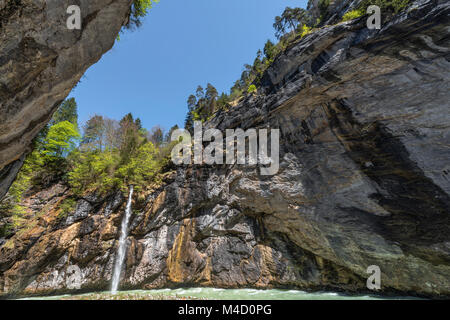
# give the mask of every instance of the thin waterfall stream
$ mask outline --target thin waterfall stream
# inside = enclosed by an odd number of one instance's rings
[[[111,293],[116,294],[118,290],[122,269],[126,251],[127,240],[128,232],[128,226],[132,210],[131,211],[131,206],[133,191],[133,185],[130,186],[129,196],[126,208],[126,212],[121,224],[121,232],[119,240],[119,245],[116,257],[113,274],[112,281]]]

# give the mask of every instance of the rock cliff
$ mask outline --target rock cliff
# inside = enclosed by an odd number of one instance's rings
[[[0,5],[0,198],[3,197],[21,166],[25,154],[31,141],[49,120],[57,107],[67,96],[80,79],[89,66],[97,62],[104,53],[112,47],[121,28],[127,21],[132,0],[63,1],[59,0],[46,1],[42,0],[1,0]],[[69,16],[65,11],[72,4],[80,4],[82,20],[82,30],[69,30],[66,23]]]
[[[258,168],[246,166],[185,166],[167,174],[162,185],[148,186],[147,190],[135,196],[126,263],[122,284],[122,288],[150,288],[200,285],[222,287],[287,287],[311,290],[328,289],[350,292],[366,291],[367,267],[375,264],[381,268],[382,293],[422,295],[436,297],[450,296],[450,169],[448,162],[450,155],[450,93],[450,2],[421,0],[383,25],[381,30],[367,30],[365,18],[324,27],[304,37],[279,56],[263,77],[263,85],[257,94],[249,96],[228,112],[219,113],[205,125],[219,129],[242,128],[280,128],[280,170],[275,176],[260,176]],[[120,224],[124,212],[125,196],[118,191],[102,198],[93,194],[78,200],[76,209],[66,216],[58,214],[58,206],[70,193],[64,185],[55,185],[26,197],[25,206],[37,215],[27,229],[0,244],[0,295],[33,294],[107,289],[110,283]]]

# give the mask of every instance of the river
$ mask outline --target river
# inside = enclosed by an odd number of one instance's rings
[[[386,297],[374,295],[348,295],[332,292],[320,292],[310,293],[299,290],[288,290],[270,289],[266,290],[250,289],[228,289],[206,288],[181,288],[177,289],[140,290],[124,291],[117,292],[118,297],[142,297],[149,296],[157,299],[163,297],[190,297],[198,299],[223,300],[375,300],[394,299],[398,300],[411,299],[416,299],[412,297]],[[100,292],[98,293],[92,293],[82,294],[74,296],[70,295],[24,298],[27,300],[54,300],[69,299],[72,297],[89,300],[100,296],[105,297],[115,297],[108,292]]]

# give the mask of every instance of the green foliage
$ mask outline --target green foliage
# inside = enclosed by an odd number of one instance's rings
[[[120,160],[118,152],[94,150],[94,151],[77,152],[72,161],[72,169],[68,174],[69,185],[71,186],[74,193],[81,196],[87,191],[91,190],[100,190],[101,194],[107,191],[118,187],[122,187],[122,182],[114,174]]]
[[[17,176],[15,181],[10,188],[8,192],[7,199],[12,200],[12,204],[19,204],[22,200],[22,196],[24,192],[28,190],[32,184],[33,174],[40,170],[44,166],[44,161],[39,151],[35,150],[30,154],[28,155],[22,167]]]
[[[139,191],[150,182],[159,181],[159,176],[165,169],[169,170],[171,150],[174,144],[168,142],[169,138],[159,126],[155,127],[149,132],[143,127],[139,118],[135,119],[131,114],[127,114],[119,121],[96,115],[87,121],[84,127],[84,133],[81,139],[77,127],[76,103],[73,99],[62,104],[56,113],[49,126],[45,127],[33,142],[34,150],[27,157],[22,168],[4,200],[0,204],[0,210],[7,213],[7,223],[0,224],[0,234],[7,235],[20,231],[25,226],[29,226],[30,213],[27,213],[21,205],[24,195],[30,188],[45,186],[55,182],[67,184],[71,189],[71,193],[75,196],[81,196],[93,190],[103,195],[118,189],[126,190],[130,184],[135,185],[135,189]],[[74,198],[70,196],[58,205],[58,217],[62,218],[75,209],[76,202]],[[217,99],[211,86],[207,92],[212,98]],[[76,143],[81,140],[80,145]]]
[[[74,124],[68,121],[62,121],[50,127],[47,135],[45,139],[45,144],[44,149],[42,152],[48,161],[52,161],[56,158],[66,157],[70,152],[74,150],[77,142],[80,137],[77,129]]]
[[[255,92],[260,85],[265,71],[275,60],[277,56],[281,53],[296,39],[304,36],[312,31],[313,20],[309,12],[301,8],[293,8],[287,7],[284,11],[281,16],[277,16],[274,23],[275,35],[280,41],[276,44],[269,40],[265,43],[263,51],[259,50],[255,59],[252,65],[245,65],[240,79],[236,81],[230,92],[230,100],[233,101],[239,98],[245,93],[249,94]]]
[[[247,91],[249,93],[255,93],[257,90],[256,86],[253,84],[251,85],[250,85]]]
[[[275,21],[273,25],[276,32],[276,37],[280,40],[286,33],[288,29],[291,32],[295,32],[302,29],[304,25],[311,25],[312,19],[308,12],[304,9],[300,8],[293,8],[287,7],[284,11],[281,16],[275,17]]]
[[[160,1],[158,0],[134,0],[131,9],[130,17],[130,21],[126,28],[130,28],[137,27],[141,26],[142,22],[142,18],[146,16],[151,8],[152,8],[153,3],[157,3]]]
[[[160,170],[160,165],[156,159],[158,152],[157,148],[151,142],[147,142],[139,147],[129,162],[118,168],[117,173],[117,177],[127,185],[132,185],[136,186],[136,190],[138,191],[140,187],[144,185],[146,181],[150,181],[156,174]]]
[[[281,15],[275,18],[274,26],[276,33],[276,37],[281,40],[276,44],[269,40],[265,43],[263,51],[258,50],[256,57],[252,65],[245,64],[239,80],[235,81],[231,89],[229,94],[223,93],[217,98],[217,90],[211,91],[215,94],[208,94],[208,89],[211,85],[208,84],[206,91],[199,85],[195,93],[188,98],[188,110],[185,122],[185,129],[192,133],[194,120],[203,121],[210,119],[218,110],[227,110],[246,94],[251,94],[256,92],[262,81],[264,73],[267,69],[284,50],[296,40],[312,32],[313,19],[307,11],[301,8],[293,8],[287,7]]]
[[[21,169],[6,195],[0,204],[0,210],[8,213],[11,222],[2,227],[3,232],[12,233],[27,223],[27,214],[21,204],[25,193],[39,183],[44,183],[53,176],[60,174],[66,169],[66,157],[75,149],[79,136],[77,123],[78,119],[77,110],[77,105],[74,98],[65,101],[60,105],[54,114],[49,124],[42,129],[32,143],[32,152],[28,154]]]
[[[102,151],[98,150],[79,153],[73,168],[69,174],[69,183],[75,194],[81,195],[87,191],[97,190],[103,194],[115,189],[125,189],[128,185],[132,184],[136,186],[136,190],[140,190],[145,184],[151,181],[160,171],[165,164],[159,157],[160,149],[156,148],[151,142],[145,142],[135,149],[132,154],[128,156],[128,161],[121,161],[120,150],[110,150]]]
[[[27,221],[27,213],[24,208],[20,203],[22,200],[22,192],[28,188],[21,189],[16,184],[15,190],[11,190],[11,193],[8,193],[5,198],[1,201],[0,206],[0,211],[6,213],[6,216],[9,217],[8,221],[0,226],[0,237],[8,236],[15,233],[19,229],[26,225]],[[20,186],[23,186],[22,182]]]
[[[58,215],[58,218],[64,218],[68,216],[68,214],[74,211],[77,203],[75,199],[71,198],[66,198],[60,203],[58,207],[60,211]]]
[[[118,123],[104,117],[96,116],[87,121],[81,147],[70,156],[71,169],[68,174],[68,182],[75,194],[82,195],[86,192],[96,190],[103,194],[115,189],[125,189],[131,184],[135,185],[137,191],[149,182],[154,181],[167,165],[167,157],[170,153],[168,139],[160,127],[156,126],[149,132],[143,128],[139,119],[134,119],[131,114],[127,114]]]
[[[84,126],[84,132],[83,136],[81,140],[81,144],[86,148],[97,148],[102,149],[104,143],[103,139],[104,139],[103,133],[105,129],[105,125],[103,117],[98,115],[95,115],[88,120]]]
[[[62,103],[54,114],[51,121],[50,122],[50,126],[64,121],[67,121],[73,124],[77,127],[78,127],[77,122],[78,124],[77,104],[74,98],[71,98],[66,100]]]
[[[120,33],[121,33],[126,29],[131,30],[140,27],[143,19],[148,13],[152,7],[154,3],[158,3],[160,0],[133,0],[130,10],[129,17],[127,24],[125,25],[117,36],[115,41],[120,41],[121,39]]]
[[[266,59],[265,60],[266,64],[271,64],[278,53],[277,47],[272,41],[268,40],[267,41],[264,47],[264,54]]]
[[[6,212],[10,218],[8,223],[2,227],[3,232],[12,233],[27,224],[28,219],[28,215],[21,203],[24,195],[28,190],[41,183],[46,183],[49,178],[51,181],[53,176],[62,174],[67,169],[66,164],[66,157],[75,149],[79,136],[77,124],[76,100],[70,99],[62,104],[55,113],[49,125],[42,130],[32,142],[33,151],[27,155],[23,165],[9,191],[0,204],[0,210]]]
[[[319,24],[327,18],[328,8],[331,2],[330,0],[320,0],[318,6],[320,14],[320,18],[314,21],[308,11],[300,8],[293,8],[287,7],[280,16],[275,17],[274,27],[276,37],[280,40],[276,45],[269,40],[265,44],[263,52],[259,51],[253,65],[245,65],[240,79],[236,81],[230,91],[229,100],[234,101],[242,97],[245,93],[250,94],[253,90],[252,84],[257,89],[261,82],[265,70],[275,61],[276,57],[294,43],[300,39],[314,31],[313,27]],[[404,9],[412,0],[363,0],[360,4],[357,9],[349,12],[343,17],[344,21],[350,20],[356,18],[365,14],[368,6],[373,4],[379,6],[383,12],[388,12],[397,13]]]
[[[342,21],[347,21],[352,20],[364,15],[365,13],[364,11],[357,9],[349,11],[347,13],[346,12],[342,18]]]
[[[13,232],[13,228],[11,224],[2,224],[4,225],[0,225],[0,237],[6,237],[10,236]]]
[[[217,100],[217,108],[220,110],[224,110],[228,109],[229,105],[229,104],[231,101],[230,97],[228,94],[224,93],[222,93]]]
[[[219,97],[218,91],[212,84],[208,83],[205,90],[202,86],[198,86],[195,94],[190,95],[187,101],[188,110],[185,122],[185,129],[192,132],[193,128],[193,121],[205,121],[211,118],[217,111],[222,110],[228,109],[230,98],[226,93],[222,93]]]
[[[393,15],[398,13],[405,9],[411,2],[411,0],[363,0],[356,9],[350,11],[344,14],[341,21],[347,21],[355,19],[366,14],[368,6],[375,5],[380,7],[382,13],[384,18],[388,18]]]
[[[312,32],[312,28],[307,26],[305,26],[302,31],[301,36],[302,37],[303,37]]]
[[[233,87],[231,90],[230,96],[230,100],[233,101],[237,100],[238,99],[243,96],[244,90],[240,87]]]
[[[120,158],[120,162],[123,163],[128,162],[140,143],[143,139],[140,129],[141,129],[140,120],[138,119],[135,120],[130,112],[121,119],[119,123],[118,134],[118,142]]]
[[[154,126],[147,135],[148,136],[148,140],[153,143],[156,147],[159,147],[164,141],[164,134],[163,129],[159,126]]]
[[[364,13],[364,15],[367,11],[367,8],[371,5],[375,5],[379,7],[384,16],[390,16],[398,13],[405,9],[412,1],[413,0],[363,0],[359,5],[357,9]]]
[[[320,0],[318,4],[318,6],[320,14],[319,23],[323,21],[326,17],[328,10],[328,8],[330,4],[330,0]]]

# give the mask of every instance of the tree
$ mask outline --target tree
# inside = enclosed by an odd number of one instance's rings
[[[120,146],[119,148],[122,161],[125,162],[129,161],[129,160],[136,149],[138,148],[140,140],[143,138],[140,135],[138,124],[136,124],[131,113],[129,113],[121,119],[119,123],[120,139]]]
[[[275,59],[276,51],[276,47],[274,43],[272,41],[268,40],[265,45],[264,48],[264,53],[266,57],[269,61],[273,61],[274,57]]]
[[[205,90],[201,85],[197,87],[195,95],[190,95],[187,101],[188,109],[185,121],[185,129],[192,133],[193,129],[193,121],[203,121],[209,118],[217,111],[218,107],[217,101],[218,99],[218,92],[216,88],[210,83],[208,83]]]
[[[237,99],[242,96],[244,88],[240,80],[236,80],[234,84],[230,91],[230,100],[233,101]]]
[[[190,95],[187,101],[188,109],[188,110],[185,122],[185,129],[191,132],[193,129],[193,113],[195,110],[197,106],[197,99],[195,95]]]
[[[142,23],[142,18],[146,16],[149,10],[152,8],[153,2],[157,3],[160,0],[134,0],[131,9],[130,15],[130,19],[126,27],[129,28],[140,27]]]
[[[310,25],[312,21],[312,18],[306,10],[302,8],[293,8],[287,7],[284,11],[281,16],[277,16],[273,26],[276,32],[276,37],[280,39],[286,34],[288,27],[290,30],[290,32],[301,31],[304,25]]]
[[[86,190],[93,189],[98,189],[102,192],[106,192],[117,187],[121,187],[122,180],[117,177],[116,173],[120,162],[120,158],[116,152],[107,151],[102,153],[100,150],[91,151],[78,153],[72,169],[68,174],[69,183],[75,193],[81,196]]]
[[[46,157],[50,160],[66,157],[69,153],[75,149],[76,143],[80,136],[77,129],[74,124],[68,121],[62,121],[50,127],[49,131],[45,140],[45,145],[43,153]]]
[[[153,143],[153,145],[157,146],[157,147],[163,143],[164,139],[164,134],[163,129],[159,126],[154,126],[151,130],[149,134],[149,141]]]
[[[179,129],[179,126],[178,125],[174,125],[167,133],[164,138],[164,142],[166,143],[170,143],[171,142],[171,138],[172,134],[174,131]]]
[[[209,101],[214,100],[217,98],[218,94],[217,90],[212,84],[208,83],[207,86],[205,94],[205,98]]]
[[[135,123],[136,126],[138,130],[139,130],[143,129],[141,120],[139,119],[141,118],[136,118]]]
[[[225,93],[222,93],[217,100],[217,105],[220,111],[221,108],[222,110],[228,108],[230,100],[230,96]]]
[[[252,74],[252,70],[253,70],[252,66],[248,64],[245,64],[244,66],[244,70],[241,75],[241,86],[244,88],[248,87],[251,81],[250,80]]]
[[[104,138],[105,148],[108,149],[118,149],[120,146],[120,127],[119,122],[113,119],[105,118],[104,116],[104,124],[103,122],[104,128]]]
[[[95,115],[88,120],[84,126],[84,132],[83,137],[81,143],[83,147],[88,148],[98,149],[102,150],[104,146],[105,125],[105,121],[103,117],[98,115]]]
[[[204,112],[207,119],[210,116],[215,112],[216,108],[216,100],[218,96],[218,92],[217,90],[212,84],[208,83],[207,86],[206,90],[205,95],[206,104]]]
[[[74,98],[71,98],[66,100],[59,106],[57,110],[54,114],[51,121],[50,122],[50,126],[64,121],[67,121],[73,124],[78,127],[78,123],[77,104]]]
[[[250,85],[247,92],[250,94],[253,93],[257,92],[257,89],[255,85]]]
[[[192,95],[190,95],[187,101],[188,107],[188,109],[191,113],[191,111],[195,110],[195,108],[197,104],[197,100],[196,96]]]
[[[263,55],[262,51],[258,49],[257,56],[254,61],[252,69],[252,76],[257,79],[259,79],[261,76],[264,70]]]
[[[196,96],[197,100],[199,100],[203,99],[205,94],[204,91],[203,87],[202,86],[198,86],[196,90]]]
[[[286,32],[286,27],[284,21],[281,16],[276,16],[275,19],[273,26],[276,32],[275,35],[278,38],[276,39],[281,39],[281,38]]]
[[[323,21],[325,18],[328,12],[328,8],[330,4],[330,0],[319,0],[318,4],[318,8],[320,13],[320,21]]]
[[[154,176],[158,172],[159,168],[159,164],[156,159],[157,159],[158,150],[151,142],[147,142],[139,147],[136,151],[136,154],[125,164],[119,168],[117,173],[120,179],[125,182],[126,185],[132,184],[138,187],[143,184]]]

